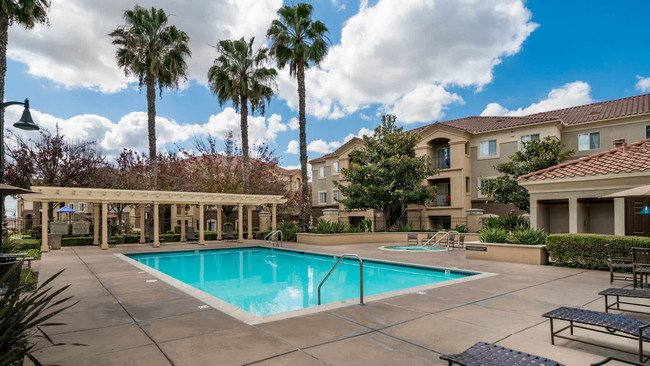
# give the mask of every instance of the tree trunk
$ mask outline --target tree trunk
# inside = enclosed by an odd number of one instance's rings
[[[300,209],[300,232],[308,232],[309,228],[310,214],[310,205],[308,180],[307,163],[306,123],[305,106],[305,100],[306,96],[305,89],[305,73],[303,61],[299,60],[298,61],[297,79],[298,83],[299,109],[299,129],[300,151],[301,177],[302,187],[302,191]]]
[[[241,126],[242,150],[242,158],[243,164],[242,168],[243,184],[243,193],[245,194],[249,193],[249,167],[248,124],[247,120],[248,114],[247,103],[247,97],[243,96],[240,99],[241,113],[240,120]]]
[[[5,77],[7,68],[6,61],[6,54],[8,42],[8,36],[9,18],[7,13],[0,10],[0,102],[4,102],[4,97]],[[4,144],[4,140],[0,141],[0,183],[4,183]],[[0,138],[2,138],[4,130],[4,109],[0,109]],[[3,210],[1,214],[5,214]]]
[[[155,101],[156,97],[155,82],[154,78],[148,73],[145,78],[148,112],[148,128],[149,150],[149,157],[150,189],[157,190],[158,186],[158,173],[157,156],[156,145],[155,122],[156,113],[155,108]]]

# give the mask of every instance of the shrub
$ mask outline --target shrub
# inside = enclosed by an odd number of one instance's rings
[[[410,232],[414,230],[414,226],[412,222],[409,221],[405,223],[399,222],[398,221],[399,231],[402,232]]]
[[[365,219],[360,221],[360,226],[364,232],[372,232],[373,230],[373,223],[372,219]]]
[[[627,257],[631,257],[631,248],[636,247],[650,248],[650,238],[646,237],[625,236],[621,236],[594,234],[554,234],[548,236],[546,240],[546,247],[553,263],[559,265],[591,269],[608,269],[607,262],[608,254],[604,244],[610,244],[613,256]]]
[[[272,231],[268,230],[264,230],[266,231],[262,231],[254,232],[254,238],[260,240],[264,240],[264,238]]]
[[[458,225],[457,225],[453,228],[450,230],[456,231],[460,233],[467,233],[468,231],[468,229],[466,225],[464,224],[460,224]]]
[[[299,230],[298,224],[294,221],[282,221],[277,225],[277,229],[282,231],[284,241],[297,241],[297,234]]]
[[[514,244],[531,245],[544,245],[547,235],[544,230],[534,229],[520,229],[513,232],[507,239],[508,243]]]
[[[348,225],[346,232],[349,233],[359,233],[364,232],[364,229],[360,225],[356,227],[352,225]]]
[[[479,234],[479,241],[486,243],[506,243],[508,236],[508,232],[500,228],[487,228],[482,230]]]
[[[93,245],[93,237],[66,237],[61,239],[61,246],[80,246]]]
[[[514,231],[520,229],[527,228],[531,227],[530,226],[528,219],[522,216],[509,215],[506,217],[491,217],[487,218],[484,222],[484,228],[498,228],[507,231]]]

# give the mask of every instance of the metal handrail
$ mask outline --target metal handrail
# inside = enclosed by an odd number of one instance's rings
[[[334,270],[345,257],[353,257],[357,258],[360,264],[360,304],[363,305],[363,262],[360,256],[356,254],[342,254],[336,263],[329,272],[326,276],[321,282],[318,287],[318,305],[321,305],[321,288],[325,281],[327,280]]]
[[[444,238],[449,236],[450,233],[459,234],[461,234],[457,231],[453,230],[448,230],[450,231],[445,231],[440,239],[439,239],[433,244],[430,246],[438,246],[438,245]],[[423,247],[428,246],[431,241],[431,240],[435,239],[437,235],[440,232],[436,232],[434,236],[433,236],[425,243],[421,245]],[[449,245],[447,245],[447,250],[449,250]]]
[[[265,236],[264,240],[273,246],[275,246],[282,247],[283,235],[281,230],[274,230]],[[275,242],[272,240],[274,235],[276,236],[276,240]]]

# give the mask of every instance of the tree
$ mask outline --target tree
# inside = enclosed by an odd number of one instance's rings
[[[310,204],[308,183],[305,102],[306,95],[305,86],[305,67],[309,67],[311,63],[318,65],[325,58],[327,51],[326,34],[329,30],[321,21],[312,21],[311,16],[314,6],[304,3],[300,3],[294,6],[286,5],[278,10],[279,19],[275,19],[266,33],[272,43],[270,55],[276,57],[278,68],[284,68],[288,62],[290,75],[297,78],[299,103],[299,129],[302,194],[300,212],[300,229],[304,232],[309,230]]]
[[[7,144],[8,156],[8,162],[6,168],[6,180],[8,184],[24,188],[32,186],[85,187],[104,187],[107,183],[106,170],[108,166],[103,155],[96,149],[96,141],[73,141],[66,139],[57,124],[56,132],[52,134],[40,129],[40,138],[36,140],[24,140],[16,134],[11,134],[13,144]],[[49,217],[53,217],[54,204],[50,203],[48,210]]]
[[[387,229],[390,210],[393,205],[416,204],[422,205],[436,196],[436,186],[422,185],[422,181],[438,172],[431,167],[430,160],[426,156],[416,157],[415,148],[420,139],[419,135],[415,133],[404,133],[402,127],[395,127],[395,117],[390,115],[383,115],[382,124],[375,129],[372,137],[364,136],[364,147],[350,153],[349,167],[341,170],[343,177],[343,182],[334,182],[343,197],[337,201],[343,204],[347,210],[358,209],[375,209],[383,212],[383,227]]]
[[[248,129],[248,104],[250,103],[251,115],[258,111],[263,115],[266,103],[270,102],[274,92],[272,88],[277,71],[272,68],[263,67],[268,61],[266,48],[259,48],[254,52],[253,47],[254,37],[246,42],[243,36],[240,40],[221,40],[217,48],[220,54],[214,61],[214,65],[208,70],[208,78],[212,92],[216,95],[221,106],[227,101],[231,100],[234,108],[240,112],[241,136],[242,140],[243,176],[243,193],[249,193],[249,152]]]
[[[146,91],[148,110],[148,124],[150,189],[157,189],[157,178],[158,170],[156,145],[155,122],[156,113],[155,108],[156,86],[161,97],[163,88],[178,87],[180,78],[187,79],[187,65],[184,58],[191,55],[188,44],[189,38],[186,33],[173,26],[167,26],[168,17],[162,9],[152,8],[148,10],[136,5],[133,10],[128,10],[124,12],[125,25],[119,27],[109,34],[113,39],[112,43],[119,46],[116,55],[118,66],[123,68],[126,76],[133,75],[139,79],[139,87],[146,86]]]
[[[517,178],[523,175],[560,164],[568,159],[575,152],[572,150],[564,151],[565,144],[553,137],[548,136],[542,140],[534,140],[522,143],[522,149],[509,157],[509,162],[498,164],[493,167],[502,175],[496,178],[483,180],[483,184],[488,194],[496,203],[511,203],[521,210],[528,212],[530,203],[528,191],[524,187],[517,185]]]

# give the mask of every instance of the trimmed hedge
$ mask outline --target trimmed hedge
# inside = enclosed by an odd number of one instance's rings
[[[546,237],[546,248],[549,253],[551,261],[555,264],[564,266],[575,267],[590,269],[608,269],[607,260],[608,255],[604,244],[610,244],[614,256],[628,257],[631,256],[631,248],[636,247],[650,248],[650,237],[621,236],[594,234],[553,234]]]
[[[83,237],[80,236],[76,237],[63,237],[61,240],[61,246],[88,246],[93,245],[93,237]],[[128,244],[139,243],[140,239],[140,235],[127,235],[121,236],[115,235],[113,238],[117,244]],[[180,242],[180,234],[160,234],[159,237],[166,242]],[[217,240],[217,231],[204,231],[204,239],[207,241]],[[31,248],[39,250],[41,243],[40,239],[31,239],[30,244],[25,246],[25,249]],[[263,239],[265,235],[271,231],[266,231],[260,232],[254,231],[253,235],[255,239]],[[245,230],[244,234],[244,238],[247,238],[247,233]],[[238,232],[234,232],[235,237],[237,237]],[[194,233],[198,238],[198,231]],[[148,234],[145,238],[149,238]]]

